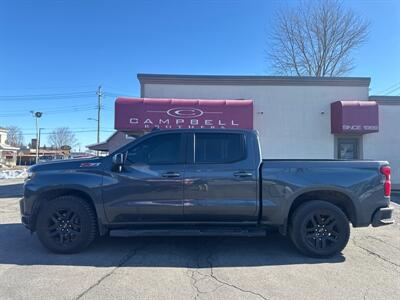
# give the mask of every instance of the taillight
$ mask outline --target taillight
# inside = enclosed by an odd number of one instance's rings
[[[384,195],[388,197],[390,196],[391,192],[391,180],[390,176],[391,174],[391,170],[390,166],[383,166],[380,168],[380,172],[385,176],[384,189]]]

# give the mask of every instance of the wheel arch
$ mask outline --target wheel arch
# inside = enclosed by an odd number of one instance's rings
[[[357,223],[356,216],[356,210],[351,196],[346,193],[342,191],[331,189],[318,189],[314,190],[308,191],[302,193],[294,198],[292,202],[289,210],[288,219],[289,224],[295,210],[301,205],[307,202],[315,200],[325,201],[333,204],[340,208],[345,214],[349,220],[353,225]]]
[[[78,197],[82,199],[89,204],[95,213],[96,221],[98,225],[98,231],[100,235],[104,235],[107,231],[105,227],[101,222],[101,220],[98,209],[95,204],[94,198],[87,192],[81,189],[74,187],[61,187],[52,189],[45,190],[40,192],[37,197],[38,201],[36,201],[33,210],[33,221],[32,219],[33,232],[36,228],[36,219],[39,212],[42,206],[47,202],[59,197],[64,196],[73,196]]]

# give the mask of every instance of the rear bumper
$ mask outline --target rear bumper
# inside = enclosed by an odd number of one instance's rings
[[[393,224],[394,223],[394,219],[393,221],[392,216],[394,208],[392,207],[384,207],[386,208],[381,208],[376,211],[373,215],[372,220],[372,226],[375,227]]]

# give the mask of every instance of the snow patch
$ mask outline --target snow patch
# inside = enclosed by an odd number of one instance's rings
[[[0,179],[8,179],[23,178],[27,177],[27,169],[19,169],[17,170],[0,170]]]

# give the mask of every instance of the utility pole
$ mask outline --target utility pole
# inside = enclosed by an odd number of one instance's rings
[[[98,97],[97,117],[97,143],[100,143],[100,129],[101,115],[102,97],[103,97],[102,86],[100,85],[96,93]]]

